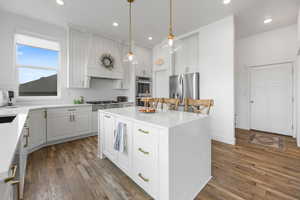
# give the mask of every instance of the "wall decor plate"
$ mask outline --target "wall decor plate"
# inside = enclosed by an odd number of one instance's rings
[[[115,62],[113,56],[110,54],[103,54],[100,58],[100,64],[104,67],[109,70],[112,70],[114,67]]]

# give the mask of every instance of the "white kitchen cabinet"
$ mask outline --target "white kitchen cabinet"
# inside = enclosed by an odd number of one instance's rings
[[[79,107],[73,108],[60,108],[48,109],[47,113],[47,142],[55,141],[57,140],[69,138],[91,133],[91,118],[92,112],[91,107]]]
[[[116,161],[116,156],[117,152],[114,149],[113,140],[114,142],[115,130],[115,119],[113,116],[106,114],[100,116],[100,132],[102,132],[103,133],[101,139],[103,142],[103,153],[113,161]]]
[[[126,129],[125,134],[126,134],[125,139],[126,137],[125,145],[126,143],[125,151],[123,152],[117,152],[117,157],[116,155],[117,162],[117,166],[127,173],[130,174],[131,174],[132,159],[132,127],[132,122],[130,121],[119,118],[116,118],[115,121],[115,129],[117,129],[119,123],[122,123],[126,125]]]
[[[20,153],[19,160],[20,158],[19,165],[20,169],[19,171],[20,191],[20,195],[21,199],[23,198],[23,194],[24,188],[26,171],[28,154],[30,146],[29,147],[30,133],[29,125],[28,121],[30,120],[27,120],[22,131],[22,134],[20,144]]]
[[[138,64],[136,65],[135,66],[136,76],[151,77],[152,77],[152,54],[151,50],[144,48],[138,47],[134,50],[136,50],[136,56],[138,60]]]
[[[128,174],[131,174],[132,156],[132,122],[109,115],[101,115],[100,118],[101,118],[100,123],[101,123],[100,127],[100,132],[103,132],[102,136],[103,136],[101,139],[103,143],[103,151],[106,156],[111,160],[120,168]],[[119,123],[123,123],[126,124],[126,128],[125,135],[126,133],[125,151],[123,152],[119,152],[114,149],[114,139],[118,125]]]
[[[157,164],[158,163],[157,158],[158,138],[159,130],[147,125],[143,124],[135,123],[133,133],[133,164],[134,162],[133,168],[133,172],[132,176],[137,183],[142,186],[142,188],[155,198],[157,193]]]
[[[211,138],[208,126],[208,116],[192,113],[171,111],[165,112],[158,112],[153,115],[142,114],[135,108],[119,108],[121,109],[103,110],[99,110],[100,122],[100,126],[99,137],[101,134],[101,139],[99,145],[99,155],[101,159],[106,157],[122,170],[154,199],[161,200],[187,200],[194,199],[197,194],[202,190],[211,178]],[[126,123],[127,125],[126,135],[128,136],[128,154],[123,155],[113,149],[113,145],[114,131],[119,122]]]
[[[94,133],[98,132],[98,112],[97,111],[93,111],[92,114],[92,128],[91,132]]]
[[[39,110],[34,110],[30,111],[27,124],[28,128],[29,135],[28,144],[30,150],[33,150],[46,143],[46,118],[47,116],[46,109],[37,109]]]
[[[89,33],[78,30],[71,28],[69,28],[69,38],[68,59],[68,87],[71,88],[89,88],[89,78],[87,75],[87,66],[90,47],[91,41],[91,36]]]

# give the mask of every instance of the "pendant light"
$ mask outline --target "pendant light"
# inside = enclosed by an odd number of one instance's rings
[[[170,0],[170,19],[169,28],[168,41],[168,45],[171,47],[173,47],[174,41],[175,35],[174,37],[173,30],[173,0]]]
[[[127,62],[131,62],[133,64],[137,64],[137,62],[135,56],[133,52],[133,48],[132,31],[132,2],[133,4],[134,0],[127,0],[129,4],[129,49],[127,55],[125,57],[124,61]]]

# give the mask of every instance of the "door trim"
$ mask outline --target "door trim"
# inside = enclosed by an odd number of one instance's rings
[[[246,66],[246,68],[248,75],[248,84],[247,82],[248,88],[248,109],[247,107],[248,113],[248,118],[249,130],[251,130],[251,107],[250,103],[251,99],[251,70],[253,70],[255,68],[266,68],[271,67],[274,65],[287,64],[291,64],[293,73],[292,76],[292,90],[294,102],[293,100],[292,105],[292,120],[291,125],[293,126],[292,133],[292,137],[295,138],[297,137],[297,131],[296,133],[297,127],[297,123],[296,104],[297,100],[296,89],[296,81],[295,65],[296,67],[295,61],[282,61],[284,62],[279,62],[267,64],[255,65]]]

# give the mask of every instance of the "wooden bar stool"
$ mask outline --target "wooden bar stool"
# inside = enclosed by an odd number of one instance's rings
[[[161,98],[162,104],[162,108],[163,110],[163,106],[166,105],[167,105],[168,109],[171,110],[178,110],[179,105],[180,101],[179,99],[169,98],[163,98],[162,100]]]
[[[192,111],[190,112],[205,114],[209,115],[211,107],[214,105],[214,101],[211,99],[200,100],[190,99],[185,99],[185,111],[188,112]]]
[[[144,106],[146,107],[157,108],[158,100],[157,98],[151,98],[147,97],[149,98],[142,98],[141,101],[144,102]]]

